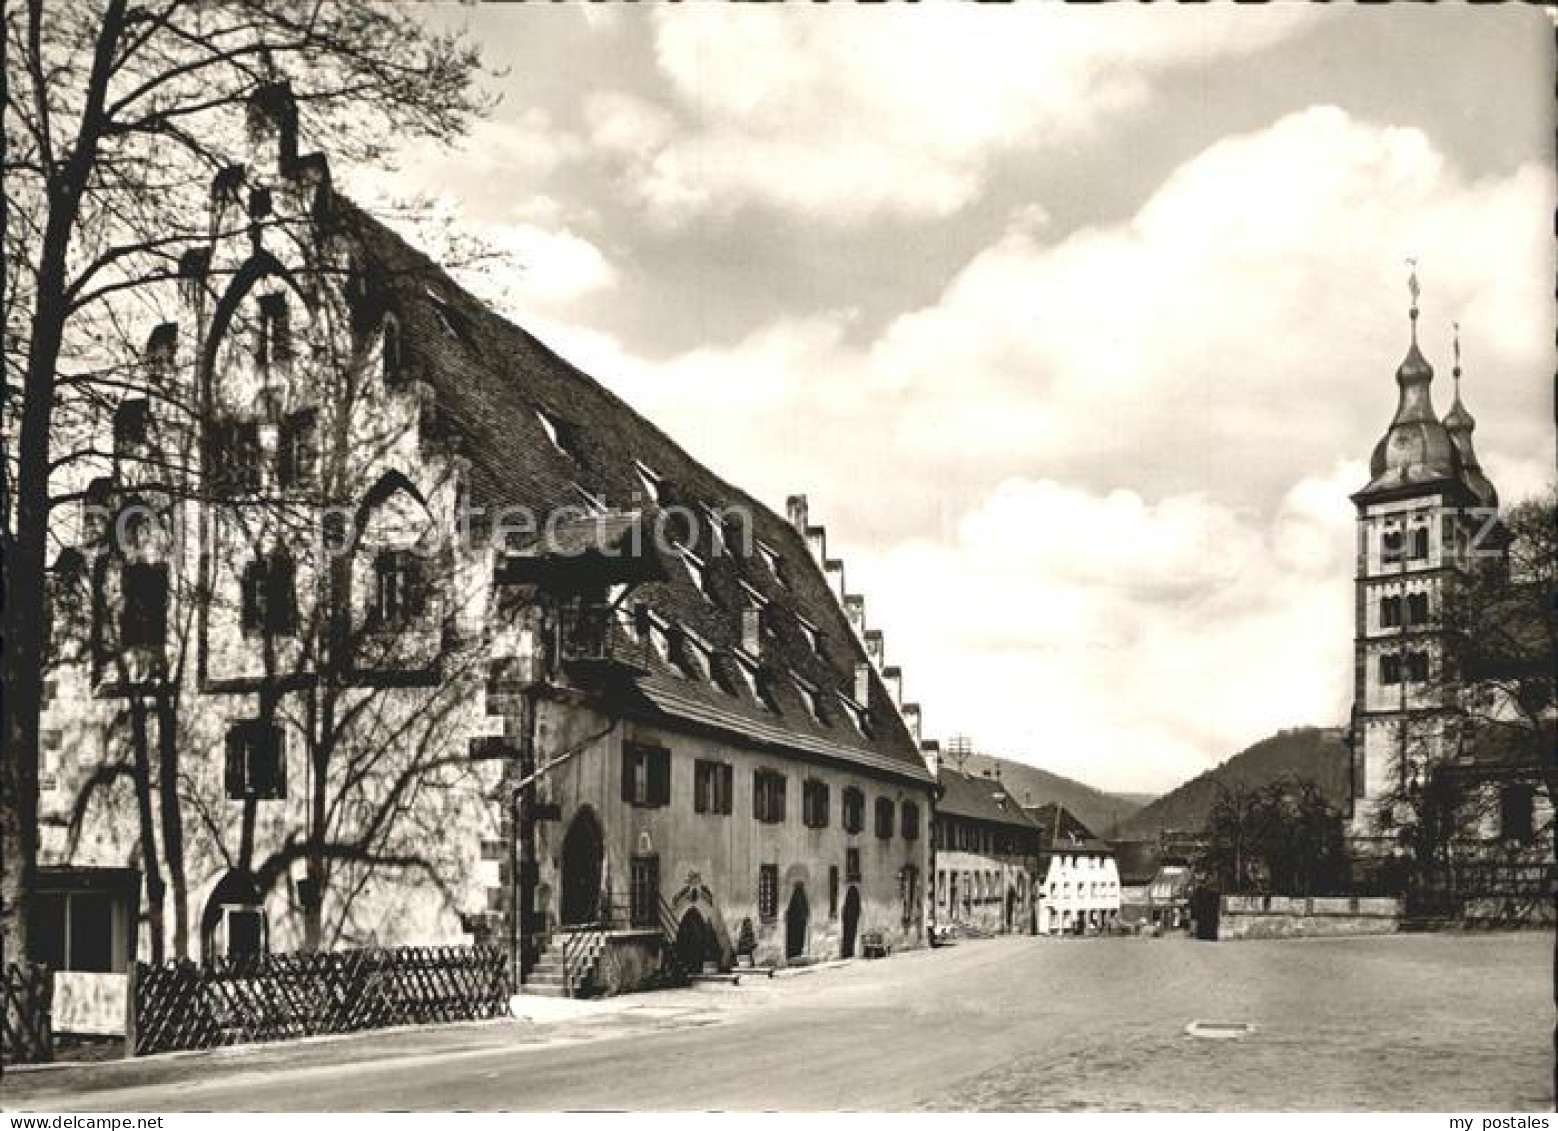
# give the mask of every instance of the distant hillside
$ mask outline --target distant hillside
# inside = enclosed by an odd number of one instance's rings
[[[1131,815],[1107,834],[1112,840],[1155,839],[1162,829],[1189,831],[1202,827],[1214,800],[1218,784],[1231,788],[1235,786],[1257,787],[1289,775],[1315,780],[1333,806],[1345,807],[1350,783],[1350,754],[1342,742],[1343,731],[1332,728],[1298,728],[1284,731],[1255,744],[1211,770],[1187,782]]]
[[[1066,808],[1096,835],[1101,836],[1112,826],[1132,815],[1140,808],[1140,802],[1102,792],[1077,781],[1027,764],[989,755],[977,754],[969,756],[966,766],[967,773],[978,775],[997,770],[1005,788],[1022,805],[1038,805],[1055,802]]]

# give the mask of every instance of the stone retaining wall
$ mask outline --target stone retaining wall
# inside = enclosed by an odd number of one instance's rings
[[[1336,897],[1224,896],[1220,899],[1217,940],[1252,938],[1318,937],[1396,933],[1400,929],[1403,913],[1402,900],[1390,897]]]

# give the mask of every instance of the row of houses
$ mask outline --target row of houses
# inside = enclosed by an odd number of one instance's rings
[[[609,390],[487,307],[334,187],[324,157],[301,153],[286,89],[266,87],[253,103],[254,161],[225,168],[211,182],[210,241],[183,254],[125,380],[126,396],[81,425],[52,563],[33,958],[70,974],[80,1009],[113,995],[111,977],[138,961],[233,959],[289,950],[451,942],[505,948],[526,987],[567,994],[593,978],[620,989],[654,980],[669,959],[685,970],[855,954],[868,934],[890,947],[922,944],[929,921],[1048,932],[1105,928],[1119,903],[1109,850],[1058,812],[1023,808],[986,783],[942,770],[884,648],[801,495],[780,515],[713,473]]]

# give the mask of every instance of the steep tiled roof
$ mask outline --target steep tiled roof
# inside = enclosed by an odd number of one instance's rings
[[[732,528],[725,553],[712,521],[696,521],[685,546],[694,556],[687,568],[670,561],[668,580],[640,586],[630,600],[650,608],[674,636],[679,629],[709,649],[710,679],[690,678],[656,649],[647,649],[649,672],[636,681],[645,707],[698,726],[737,732],[755,741],[929,782],[920,752],[872,666],[868,704],[853,704],[856,670],[868,657],[801,536],[785,519],[714,474],[620,398],[460,288],[443,270],[346,199],[336,200],[342,231],[357,238],[367,257],[363,274],[376,293],[364,300],[371,318],[390,310],[400,322],[405,375],[432,388],[434,429],[468,461],[471,501],[486,508],[526,506],[540,522],[558,506],[578,507],[587,494],[610,508],[626,510],[680,506],[751,518],[751,538]],[[742,613],[760,604],[763,628],[754,667],[741,670]],[[802,620],[819,631],[816,647]]]
[[[1027,810],[1029,817],[1041,827],[1041,852],[1081,852],[1111,854],[1115,851],[1109,843],[1097,837],[1066,808],[1054,803]]]
[[[996,824],[1020,827],[1031,832],[1035,826],[1020,804],[1011,798],[997,780],[966,774],[950,767],[944,767],[937,778],[944,791],[936,806],[939,813]]]

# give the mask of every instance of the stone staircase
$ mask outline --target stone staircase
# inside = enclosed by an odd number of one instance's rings
[[[606,945],[604,929],[593,926],[563,928],[554,935],[525,980],[520,992],[531,995],[555,997],[582,997],[593,992],[595,973]]]

